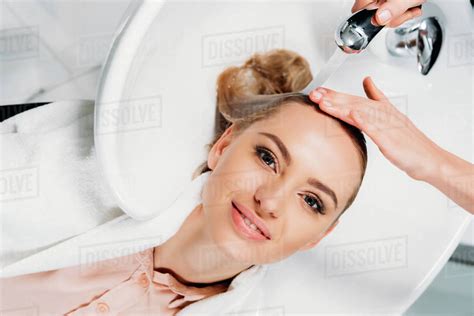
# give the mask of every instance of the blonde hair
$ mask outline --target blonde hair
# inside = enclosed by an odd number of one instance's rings
[[[308,62],[300,55],[292,51],[284,49],[276,49],[263,53],[257,53],[253,55],[241,66],[233,66],[226,69],[220,74],[217,80],[217,88],[214,136],[211,142],[206,145],[208,152],[233,122],[234,126],[233,133],[237,134],[243,131],[252,124],[263,119],[270,117],[279,111],[283,105],[294,102],[311,106],[324,115],[329,116],[319,109],[318,105],[311,101],[307,95],[298,92],[305,88],[313,79]],[[364,136],[358,129],[338,119],[332,118],[338,121],[353,141],[360,153],[362,173],[361,183],[367,164],[367,153]],[[200,164],[193,174],[192,180],[201,174],[211,170],[208,166],[206,161]],[[358,192],[358,188],[347,204],[346,209],[351,204]]]

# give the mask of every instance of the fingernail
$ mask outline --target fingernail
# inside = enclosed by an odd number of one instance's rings
[[[332,107],[333,105],[328,101],[324,101],[323,104],[324,106],[328,107]]]
[[[328,91],[323,88],[317,88],[318,91],[322,93],[328,93],[326,92]]]
[[[322,94],[316,91],[314,92],[313,93],[313,97],[318,100],[321,98],[322,98]]]
[[[386,10],[382,10],[378,15],[379,20],[383,23],[387,22],[391,17],[391,14],[389,10],[385,9]]]

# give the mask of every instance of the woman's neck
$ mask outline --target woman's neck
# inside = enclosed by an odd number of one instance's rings
[[[228,281],[249,267],[238,262],[221,251],[215,244],[205,230],[204,215],[202,204],[199,204],[184,221],[177,233],[161,245],[155,247],[154,256],[154,266],[155,270],[170,272],[178,280],[184,284],[194,285],[195,284],[206,284],[219,283],[223,281]]]

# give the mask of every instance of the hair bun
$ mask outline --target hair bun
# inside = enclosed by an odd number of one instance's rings
[[[308,62],[301,56],[295,52],[284,49],[276,49],[263,53],[255,53],[241,67],[229,67],[220,74],[217,80],[217,104],[219,112],[228,120],[233,107],[238,107],[239,101],[251,96],[258,95],[275,94],[300,91],[306,87],[312,79],[310,68]]]

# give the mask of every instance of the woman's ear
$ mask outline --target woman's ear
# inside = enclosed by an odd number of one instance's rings
[[[312,248],[318,244],[320,240],[321,240],[331,232],[336,227],[339,222],[339,220],[336,220],[326,231],[323,235],[323,236],[318,239],[318,240],[310,242],[301,248],[299,249],[302,250],[308,250]]]
[[[234,123],[232,123],[223,133],[215,143],[212,147],[208,155],[208,162],[207,160],[208,167],[212,170],[214,170],[220,157],[231,142],[233,135]]]

